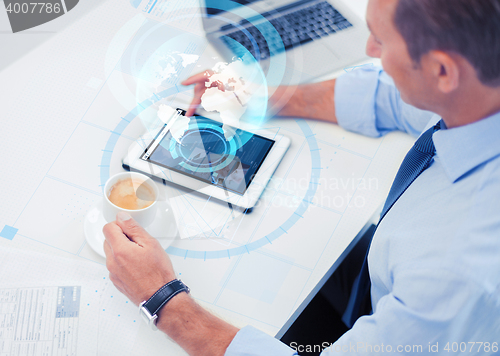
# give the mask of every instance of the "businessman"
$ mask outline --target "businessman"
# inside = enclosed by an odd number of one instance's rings
[[[367,45],[367,54],[381,59],[384,70],[374,68],[357,70],[336,80],[293,88],[292,100],[280,108],[280,115],[299,116],[335,122],[347,129],[371,136],[379,136],[394,130],[401,130],[419,137],[405,159],[394,181],[369,250],[365,272],[361,271],[354,286],[347,317],[355,322],[352,328],[322,353],[368,354],[382,352],[405,353],[411,351],[448,354],[457,352],[483,354],[498,353],[500,329],[500,0],[369,0],[367,20],[371,33]],[[192,355],[295,355],[296,351],[249,326],[239,330],[205,311],[181,288],[157,313],[157,326]],[[105,226],[105,249],[110,277],[116,287],[137,304],[148,300],[164,285],[176,278],[171,262],[156,240],[152,238],[126,214],[119,214],[116,221]],[[369,290],[373,311],[367,315],[356,312],[364,290]],[[204,84],[204,78],[198,75],[185,83],[196,85],[198,95]],[[272,99],[275,103],[289,88],[280,88]]]

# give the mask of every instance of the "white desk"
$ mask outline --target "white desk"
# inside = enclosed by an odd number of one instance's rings
[[[176,271],[191,288],[194,297],[204,306],[239,326],[251,324],[275,336],[289,318],[297,311],[324,276],[346,251],[359,231],[370,221],[383,201],[398,167],[412,140],[403,134],[393,134],[381,139],[371,139],[347,132],[334,125],[304,120],[281,119],[268,122],[267,128],[281,132],[292,138],[292,144],[257,206],[251,214],[232,217],[226,207],[168,186],[160,186],[170,198],[181,232],[181,239],[176,240],[169,251]],[[7,226],[9,238],[0,237],[0,246],[16,247],[51,255],[83,260],[98,268],[105,279],[104,260],[85,243],[82,226],[85,213],[102,196],[101,185],[107,177],[122,170],[120,161],[131,142],[143,129],[141,119],[123,120],[146,98],[152,97],[155,88],[127,74],[128,59],[141,55],[127,49],[146,21],[127,1],[109,0],[100,7],[1,73],[2,109],[0,144],[2,174],[0,188],[0,231]],[[113,330],[115,337],[107,340],[100,331],[99,344],[108,345],[117,355],[140,354],[144,348],[152,354],[184,354],[178,347],[134,321],[137,311],[108,283],[103,287],[101,298],[121,315],[99,312],[96,318],[97,330]],[[166,98],[176,103],[189,102],[189,91]],[[366,0],[349,2],[361,16]],[[166,32],[182,37],[182,23]],[[153,116],[158,102],[154,102],[144,113]],[[193,43],[173,38],[177,46],[188,46]],[[195,34],[200,25],[190,24],[189,30]],[[278,236],[271,244],[266,236]],[[240,251],[232,255],[227,253],[230,248]],[[199,62],[193,71],[204,69]],[[298,212],[305,199],[306,209]]]

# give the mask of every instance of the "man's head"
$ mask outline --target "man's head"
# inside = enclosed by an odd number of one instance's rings
[[[399,0],[394,17],[394,24],[407,43],[409,53],[415,63],[419,63],[422,56],[432,50],[438,50],[452,52],[463,56],[475,68],[478,78],[483,84],[494,87],[500,86],[500,0]]]
[[[439,107],[468,96],[467,91],[476,86],[486,91],[490,89],[494,91],[500,90],[500,0],[369,0],[367,20],[371,33],[367,46],[368,55],[381,58],[384,68],[393,78],[405,101],[423,109],[438,111]]]

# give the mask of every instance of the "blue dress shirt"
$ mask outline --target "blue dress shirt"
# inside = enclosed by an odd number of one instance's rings
[[[398,200],[382,221],[374,236],[368,258],[369,271],[372,284],[371,295],[374,311],[372,315],[359,318],[352,328],[332,345],[324,350],[322,354],[378,354],[382,352],[397,354],[419,353],[424,354],[500,354],[500,112],[475,123],[452,129],[444,128],[433,135],[437,155],[428,169],[421,174]],[[392,81],[380,68],[362,68],[338,78],[335,91],[336,113],[340,125],[346,129],[375,137],[394,130],[401,130],[417,136],[441,119],[437,116],[403,103]],[[297,355],[297,351],[287,347],[275,339],[251,327],[241,329],[227,350],[226,355],[270,355],[281,356]]]

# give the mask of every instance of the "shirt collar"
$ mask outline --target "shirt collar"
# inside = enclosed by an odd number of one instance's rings
[[[500,154],[500,112],[489,117],[470,124],[450,129],[444,128],[434,133],[433,139],[436,149],[436,154],[439,158],[444,168],[447,175],[452,182],[456,181],[462,176],[478,166],[492,159]]]

